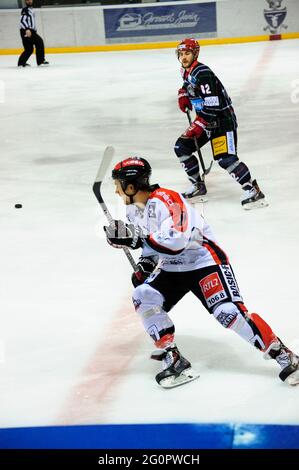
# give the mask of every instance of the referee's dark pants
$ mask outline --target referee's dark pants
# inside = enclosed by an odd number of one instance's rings
[[[34,47],[35,45],[36,53],[36,60],[38,66],[43,63],[45,59],[44,44],[43,40],[35,31],[31,30],[31,37],[26,37],[25,35],[26,31],[23,29],[21,29],[20,32],[24,48],[23,52],[19,58],[18,62],[18,66],[24,66],[31,55],[32,55]]]

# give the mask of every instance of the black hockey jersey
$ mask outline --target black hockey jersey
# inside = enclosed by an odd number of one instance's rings
[[[196,114],[201,117],[210,124],[212,128],[216,127],[222,130],[227,131],[233,130],[237,128],[237,121],[232,104],[231,100],[226,91],[222,83],[209,67],[202,63],[195,61],[192,65],[188,72],[182,68],[182,74],[184,81],[183,88],[186,89]]]

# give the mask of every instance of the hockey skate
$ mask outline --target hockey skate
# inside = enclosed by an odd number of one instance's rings
[[[200,375],[191,368],[191,363],[181,355],[177,347],[173,344],[165,349],[157,349],[151,354],[151,358],[162,362],[163,371],[157,374],[155,378],[158,384],[164,388],[173,388],[177,386],[185,384],[198,378]]]
[[[205,202],[209,199],[205,196],[207,193],[207,189],[205,184],[204,181],[199,181],[194,183],[193,183],[191,187],[186,191],[181,194],[188,200],[193,200],[189,202]]]
[[[41,64],[38,64],[39,67],[49,66],[50,65],[48,61],[44,60]]]
[[[254,180],[251,185],[248,184],[243,187],[245,193],[241,200],[241,204],[244,209],[246,210],[250,210],[255,208],[259,208],[266,207],[269,205],[265,199],[265,196],[261,191],[258,185],[256,180]]]
[[[282,381],[286,381],[290,385],[295,385],[299,384],[299,357],[284,345],[278,337],[269,347],[264,354],[265,359],[275,359],[280,366],[281,370],[279,377]]]

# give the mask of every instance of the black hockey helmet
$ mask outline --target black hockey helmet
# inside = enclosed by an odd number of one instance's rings
[[[116,164],[112,172],[112,179],[121,181],[120,182],[124,192],[129,184],[133,184],[137,192],[139,190],[148,190],[150,187],[149,179],[151,175],[151,167],[147,160],[143,158],[139,157],[128,157]]]

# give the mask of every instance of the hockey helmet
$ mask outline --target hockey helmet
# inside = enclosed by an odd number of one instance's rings
[[[122,189],[125,191],[128,185],[129,184],[133,184],[136,190],[144,190],[149,189],[150,186],[149,179],[151,175],[151,167],[149,163],[144,158],[138,157],[128,157],[116,164],[112,172],[112,179],[120,181]]]
[[[192,38],[186,38],[180,42],[176,49],[177,58],[179,59],[179,52],[182,51],[191,51],[195,60],[197,59],[199,54],[200,48],[198,41]]]

